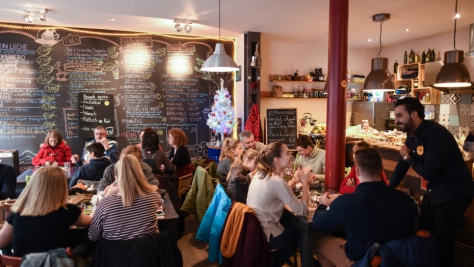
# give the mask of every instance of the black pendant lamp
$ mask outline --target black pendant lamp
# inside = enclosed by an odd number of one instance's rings
[[[364,84],[364,91],[395,91],[394,85],[393,78],[388,69],[388,58],[381,57],[381,53],[383,49],[382,40],[381,42],[382,34],[382,26],[383,22],[390,19],[390,14],[377,14],[373,16],[373,22],[380,22],[380,39],[379,37],[380,45],[380,49],[377,58],[372,58],[371,71],[366,78]]]
[[[216,45],[214,54],[209,57],[204,63],[201,68],[202,71],[211,72],[231,72],[239,70],[237,65],[231,57],[226,54],[224,46],[220,41],[220,9],[221,5],[219,0],[219,41]]]
[[[471,87],[471,81],[469,72],[466,66],[463,64],[464,60],[464,51],[456,49],[456,24],[458,16],[457,9],[458,4],[458,0],[456,0],[455,11],[454,34],[454,50],[449,51],[445,52],[444,57],[444,64],[437,75],[436,81],[433,87],[447,88]]]

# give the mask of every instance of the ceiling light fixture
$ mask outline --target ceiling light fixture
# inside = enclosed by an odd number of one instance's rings
[[[220,41],[221,20],[220,17],[221,2],[219,1],[219,41],[216,45],[214,54],[209,57],[204,63],[201,68],[202,71],[213,72],[231,72],[239,70],[237,65],[231,57],[226,54],[224,46]]]
[[[192,31],[192,27],[191,24],[196,21],[193,20],[185,19],[174,18],[175,28],[177,32],[181,32],[183,29],[188,33],[190,33]],[[181,23],[185,24],[185,27],[181,26]]]
[[[411,31],[407,28],[404,30],[407,32]]]
[[[382,40],[382,26],[383,22],[390,19],[390,14],[377,14],[372,17],[374,22],[380,22],[380,38],[379,36],[380,49],[377,58],[372,59],[371,67],[371,71],[365,80],[364,85],[364,91],[371,91],[375,90],[382,91],[394,91],[394,85],[393,78],[388,69],[388,58],[381,57],[381,53],[383,49]]]
[[[44,8],[40,9],[30,10],[24,10],[23,18],[25,22],[32,23],[36,21],[42,21],[42,22],[46,21],[46,14],[48,11],[48,9]]]
[[[111,21],[115,21],[116,19],[112,17],[110,19]]]
[[[444,55],[444,64],[437,75],[436,80],[434,87],[446,88],[450,88],[471,87],[471,81],[469,72],[466,67],[463,63],[464,59],[464,51],[456,49],[456,31],[457,17],[455,17],[454,24],[454,50],[446,51]],[[458,0],[456,0],[455,9],[455,15],[457,12]]]

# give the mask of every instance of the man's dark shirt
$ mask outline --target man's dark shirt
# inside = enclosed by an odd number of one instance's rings
[[[12,166],[8,165],[0,164],[0,199],[15,198],[16,183],[17,183],[15,170]]]
[[[329,233],[344,229],[346,234],[345,252],[347,257],[354,262],[361,260],[365,254],[370,245],[376,242],[383,244],[390,241],[399,239],[414,235],[417,227],[418,215],[418,208],[416,202],[405,193],[387,186],[383,180],[376,182],[364,182],[359,184],[356,188],[354,193],[338,196],[331,204],[328,210],[325,205],[320,204],[315,213],[312,222],[313,227],[318,231]]]
[[[431,207],[457,199],[462,198],[472,198],[474,195],[474,183],[453,135],[444,127],[435,122],[423,120],[413,134],[407,133],[406,145],[411,149],[411,157],[405,162],[401,156],[389,182],[389,186],[396,187],[406,174],[410,166],[414,169],[416,173],[428,181],[427,188],[430,195],[430,205]]]

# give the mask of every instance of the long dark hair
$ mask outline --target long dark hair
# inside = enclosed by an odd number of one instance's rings
[[[157,133],[153,131],[148,131],[144,132],[141,145],[143,150],[144,149],[147,152],[154,153],[158,151],[159,149],[159,137]]]
[[[262,175],[258,178],[263,179],[267,174],[271,174],[275,173],[275,167],[273,166],[274,158],[277,157],[281,157],[282,153],[282,148],[285,144],[282,142],[277,141],[279,142],[274,142],[269,144],[265,150],[260,152],[257,159],[257,169],[260,173]]]

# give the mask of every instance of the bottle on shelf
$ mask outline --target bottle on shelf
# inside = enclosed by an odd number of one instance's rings
[[[394,67],[394,72],[392,72],[396,74],[398,71],[398,64],[397,60],[395,60]]]
[[[320,72],[319,81],[324,81],[324,76],[323,75],[322,68],[319,68],[319,74]]]
[[[417,78],[415,79],[414,80],[414,88],[418,88],[418,81],[419,83],[418,78]]]
[[[419,53],[416,53],[415,59],[415,63],[416,63],[420,62],[420,58]]]
[[[427,53],[426,56],[425,63],[431,62],[431,53],[432,53],[430,48],[429,48]]]
[[[402,64],[407,64],[408,57],[407,52],[408,51],[405,51],[404,56],[404,63]]]
[[[409,64],[414,63],[415,59],[415,52],[413,50],[412,48],[409,54]]]
[[[421,59],[421,63],[424,64],[425,64],[426,60],[426,57],[425,50],[424,48],[422,54]]]
[[[430,94],[428,93],[426,93],[425,99],[425,103],[430,103]]]
[[[436,61],[436,54],[434,48],[434,46],[431,51],[432,53],[431,52],[430,62],[432,62]]]

